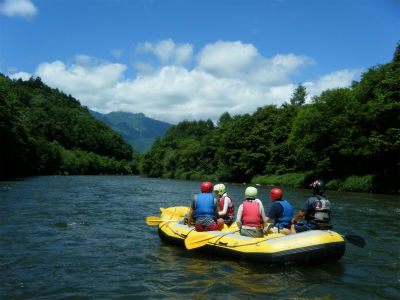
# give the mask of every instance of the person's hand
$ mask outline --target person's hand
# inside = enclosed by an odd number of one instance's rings
[[[295,224],[293,225],[297,224],[297,222],[294,218],[291,220],[291,224]]]
[[[267,226],[264,227],[263,231],[264,233],[268,233],[270,231],[273,226],[273,224],[269,223],[268,222]]]

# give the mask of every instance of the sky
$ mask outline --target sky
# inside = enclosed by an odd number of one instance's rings
[[[0,0],[0,72],[14,79],[21,78],[40,77],[44,83],[76,98],[85,106],[99,112],[124,111],[144,114],[155,119],[175,124],[183,120],[212,120],[216,122],[225,111],[233,115],[255,112],[258,107],[273,104],[278,106],[289,101],[294,90],[300,83],[306,87],[308,100],[326,90],[339,87],[348,87],[371,67],[390,62],[400,38],[400,0],[150,0]]]

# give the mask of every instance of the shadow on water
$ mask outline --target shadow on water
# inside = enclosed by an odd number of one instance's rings
[[[160,275],[157,282],[163,282],[158,290],[161,296],[170,297],[184,293],[192,295],[197,299],[206,299],[210,294],[217,298],[225,296],[234,299],[239,299],[244,297],[265,296],[270,296],[286,298],[303,296],[309,296],[313,294],[309,287],[329,280],[332,284],[332,278],[341,278],[345,271],[341,262],[337,262],[310,266],[304,265],[291,265],[271,266],[259,263],[227,258],[220,256],[215,256],[200,251],[189,251],[183,248],[162,243],[155,253],[156,258],[152,265],[152,271]],[[329,293],[323,296],[330,297]],[[316,278],[316,273],[320,275]]]

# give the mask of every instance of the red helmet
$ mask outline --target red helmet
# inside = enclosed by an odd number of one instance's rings
[[[271,200],[280,200],[282,198],[283,192],[281,189],[277,188],[273,188],[270,193],[270,196]]]
[[[211,182],[206,181],[201,184],[201,192],[206,193],[211,193],[213,189],[213,186]]]

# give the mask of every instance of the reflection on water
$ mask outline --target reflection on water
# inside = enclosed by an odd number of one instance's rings
[[[400,258],[399,224],[398,220],[400,209],[399,197],[354,193],[327,192],[333,206],[333,223],[335,230],[343,234],[355,234],[364,237],[368,245],[362,249],[348,243],[345,255],[339,262],[309,266],[271,266],[229,259],[165,244],[160,241],[156,227],[146,226],[145,216],[160,214],[159,207],[182,206],[189,205],[192,195],[199,189],[199,182],[112,176],[48,176],[10,182],[0,182],[0,299],[48,299],[77,298],[108,299],[113,298],[168,299],[188,297],[194,299],[269,299],[398,299],[400,280],[399,264]],[[284,189],[286,197],[298,210],[309,195],[309,190]],[[227,184],[227,189],[239,206],[244,193],[245,185]],[[259,186],[259,195],[267,210],[271,204],[268,198],[270,188]]]

